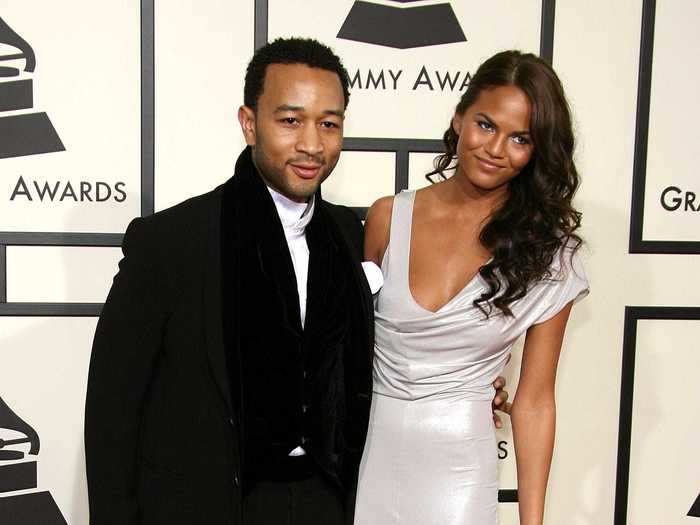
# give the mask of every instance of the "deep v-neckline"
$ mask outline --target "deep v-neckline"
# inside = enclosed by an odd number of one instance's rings
[[[476,270],[459,290],[444,303],[436,309],[432,310],[419,303],[412,291],[410,280],[413,229],[414,219],[415,201],[417,194],[415,190],[411,201],[410,212],[410,220],[407,244],[406,287],[408,291],[408,295],[413,304],[422,310],[433,315],[437,315],[454,302],[475,282],[480,278],[480,270],[484,265],[489,263],[494,258],[491,257],[483,264],[479,266]]]

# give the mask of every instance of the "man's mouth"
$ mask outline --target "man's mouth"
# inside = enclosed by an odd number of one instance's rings
[[[323,165],[320,164],[296,163],[290,164],[290,165],[297,176],[304,179],[313,179],[317,177]]]

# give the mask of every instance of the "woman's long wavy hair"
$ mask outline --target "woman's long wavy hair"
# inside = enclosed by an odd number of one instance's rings
[[[572,199],[579,185],[579,178],[573,158],[574,140],[570,111],[559,78],[548,64],[535,55],[516,51],[505,51],[492,56],[479,67],[456,107],[456,115],[462,115],[475,102],[482,91],[501,86],[513,85],[522,90],[531,101],[530,132],[534,147],[533,155],[526,167],[509,182],[509,195],[503,204],[492,213],[480,234],[480,242],[493,256],[490,262],[480,268],[479,273],[488,285],[488,290],[473,302],[488,317],[495,306],[506,315],[513,316],[510,305],[525,295],[532,284],[540,280],[552,277],[550,268],[556,254],[567,252],[570,258],[583,242],[575,232],[580,227],[581,215],[572,205]],[[427,175],[429,181],[434,174],[446,179],[445,172],[456,168],[458,136],[451,124],[443,136],[446,151],[435,160],[435,170]],[[564,244],[568,249],[559,251]]]

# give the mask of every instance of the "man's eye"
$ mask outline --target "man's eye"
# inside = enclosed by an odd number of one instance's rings
[[[292,117],[288,117],[280,120],[283,124],[293,125],[293,124],[297,123],[297,119]]]
[[[340,126],[334,122],[329,121],[325,121],[320,124],[324,127],[330,129],[334,128],[338,128]]]

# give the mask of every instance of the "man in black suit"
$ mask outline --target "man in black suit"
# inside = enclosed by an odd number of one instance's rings
[[[239,120],[248,146],[237,160],[234,177],[211,192],[131,223],[123,239],[124,256],[97,327],[89,373],[85,434],[91,525],[172,524],[340,524],[351,520],[354,485],[365,439],[370,405],[373,332],[371,292],[362,270],[362,225],[350,210],[323,201],[317,189],[338,162],[342,144],[344,112],[349,98],[347,73],[333,51],[313,40],[280,39],[259,49],[248,66]]]

